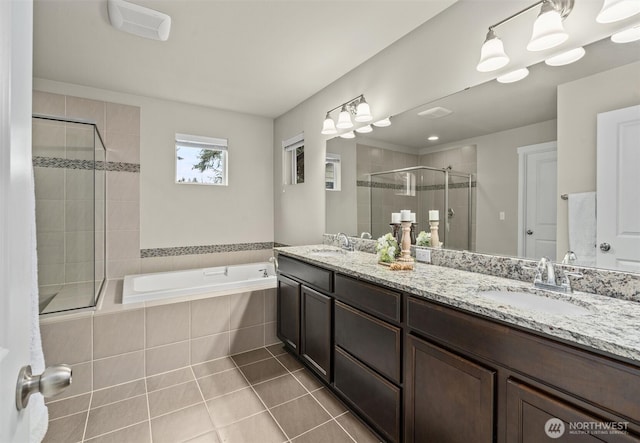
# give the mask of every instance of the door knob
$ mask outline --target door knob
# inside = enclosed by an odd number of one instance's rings
[[[46,398],[54,396],[66,389],[72,383],[72,370],[70,366],[62,364],[48,367],[44,370],[42,374],[34,376],[30,365],[22,367],[19,373],[16,389],[16,406],[19,411],[27,407],[30,396],[34,393],[40,392]]]
[[[601,243],[599,247],[600,247],[600,250],[604,252],[608,252],[611,248],[611,245],[609,243],[603,242],[605,243]]]
[[[530,229],[529,228],[526,232],[527,235],[533,235],[534,231]]]

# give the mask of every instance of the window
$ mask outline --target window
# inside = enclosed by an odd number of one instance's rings
[[[304,183],[304,134],[302,133],[298,135],[282,142],[284,150],[285,166],[285,179],[285,184],[295,184]]]
[[[177,134],[175,139],[176,153],[176,183],[183,184],[220,185],[227,186],[228,182],[228,173],[227,175],[228,161],[227,156],[228,140],[224,139],[183,134]]]
[[[326,190],[331,191],[340,191],[341,170],[340,155],[336,154],[327,153],[325,161],[325,186]]]

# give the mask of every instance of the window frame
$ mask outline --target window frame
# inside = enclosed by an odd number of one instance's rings
[[[302,165],[302,180],[299,179],[298,169],[299,163],[299,149],[304,161],[304,145],[305,147],[304,133],[301,133],[282,142],[284,159],[283,164],[286,167],[283,175],[283,180],[285,184],[290,185],[303,184],[305,181],[305,166],[303,161]]]
[[[325,191],[341,191],[341,155],[332,153],[327,153],[325,157]],[[333,165],[333,180],[332,182],[334,186],[333,188],[327,188],[326,167],[329,163]]]
[[[229,162],[228,139],[178,133],[175,133],[175,152],[174,156],[175,160],[175,175],[174,179],[176,184],[184,185],[187,184],[194,185],[217,186],[228,186],[229,180],[228,168]],[[221,179],[221,183],[209,182],[203,182],[181,181],[178,175],[179,171],[179,164],[178,151],[180,148],[191,149],[203,149],[222,152]]]

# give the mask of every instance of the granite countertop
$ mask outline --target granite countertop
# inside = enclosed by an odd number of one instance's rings
[[[568,294],[559,294],[543,291],[549,297],[568,301],[588,309],[590,313],[577,316],[570,316],[517,308],[480,296],[478,292],[500,288],[508,288],[513,291],[534,289],[532,284],[509,279],[416,262],[414,271],[394,271],[377,263],[377,255],[358,251],[328,256],[314,254],[313,250],[340,250],[326,245],[302,246],[275,248],[278,253],[296,258],[357,278],[392,288],[447,305],[560,339],[612,356],[640,364],[640,303],[594,294],[575,292]]]

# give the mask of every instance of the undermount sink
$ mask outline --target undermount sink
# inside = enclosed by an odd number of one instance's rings
[[[344,255],[347,253],[343,250],[335,249],[314,249],[310,251],[310,255],[318,257],[339,257]]]
[[[524,310],[529,310],[557,315],[576,316],[591,314],[590,310],[571,301],[551,297],[544,294],[532,292],[503,290],[487,290],[478,292],[479,296],[507,305]]]

